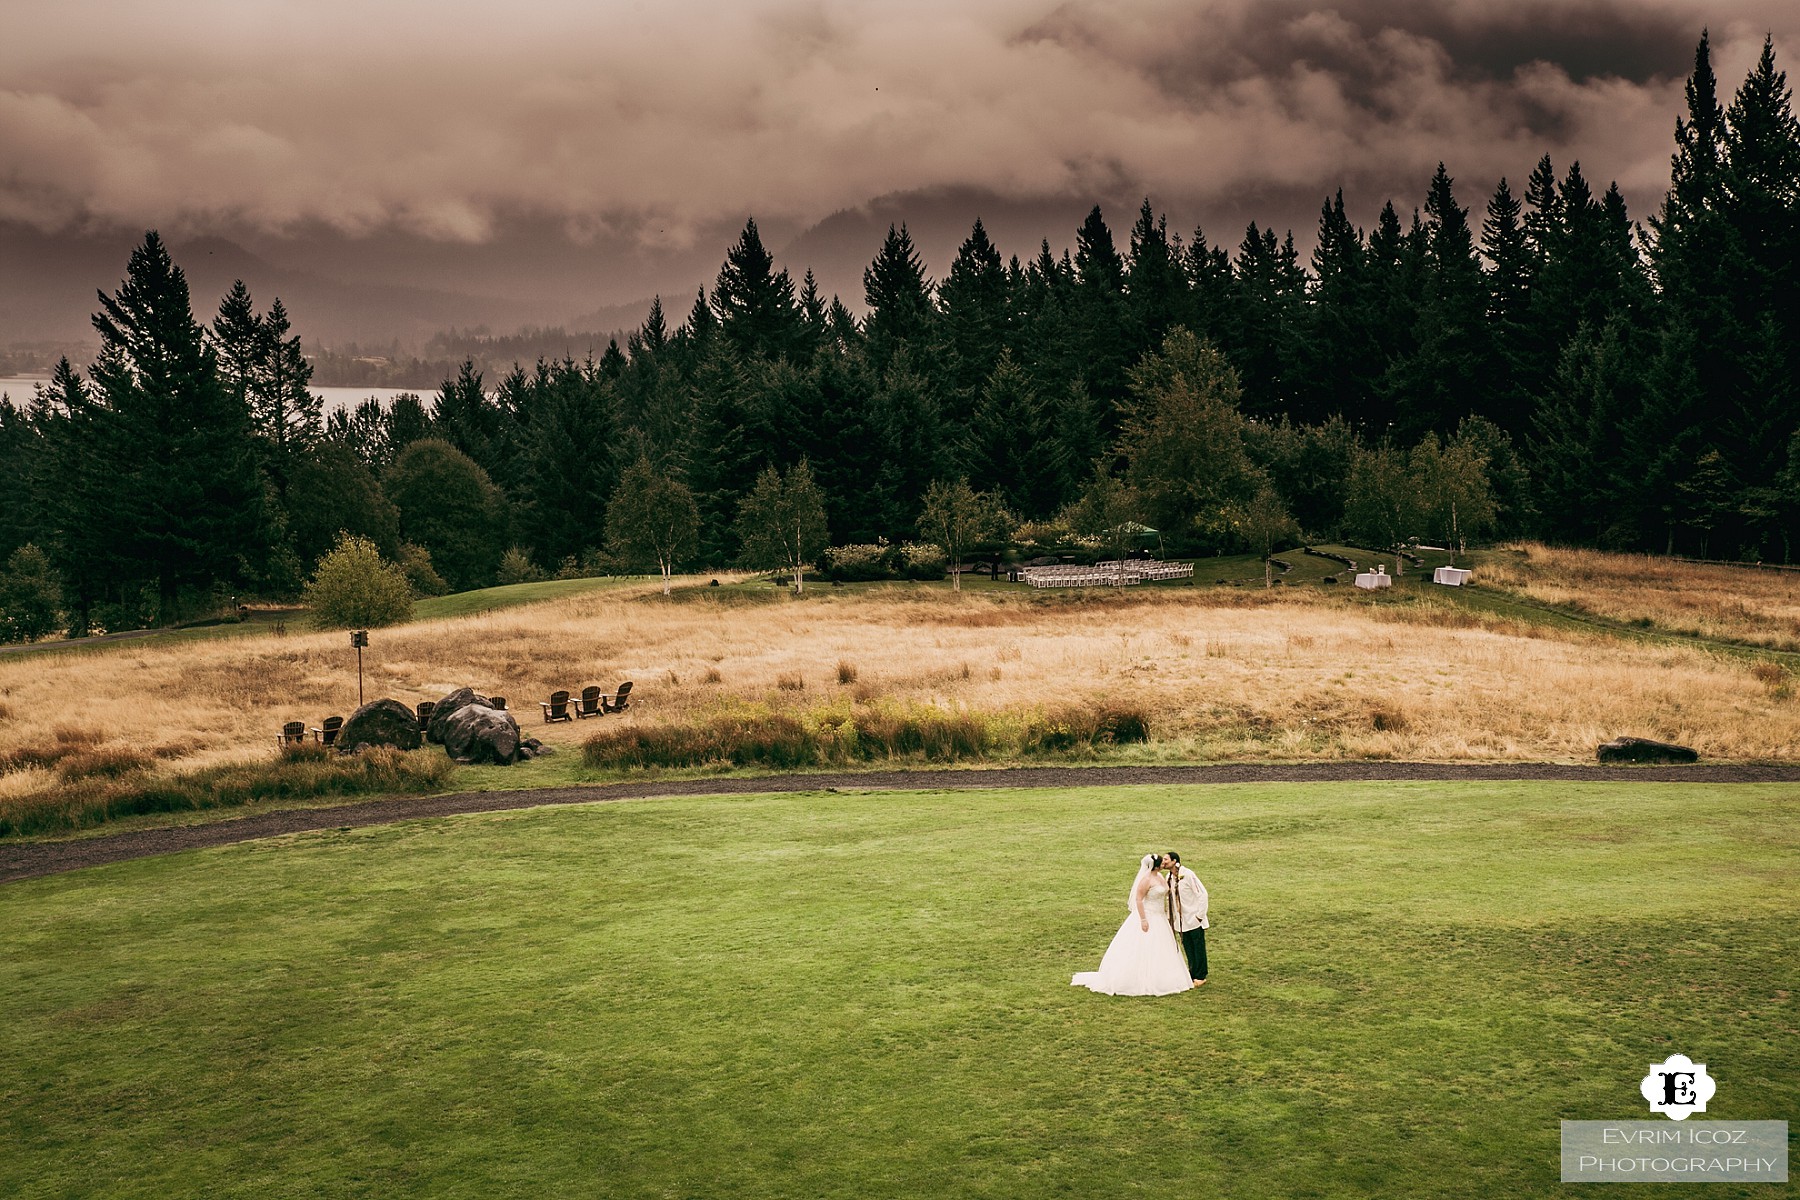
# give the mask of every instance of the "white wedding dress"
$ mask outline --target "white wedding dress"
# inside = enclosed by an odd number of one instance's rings
[[[1134,906],[1105,953],[1097,971],[1074,974],[1071,984],[1109,995],[1165,995],[1189,990],[1193,983],[1182,950],[1166,916],[1167,889],[1157,875],[1143,901],[1149,924],[1148,932],[1141,929],[1139,916]]]

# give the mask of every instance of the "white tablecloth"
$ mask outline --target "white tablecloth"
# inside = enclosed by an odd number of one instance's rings
[[[1437,568],[1434,572],[1434,583],[1456,586],[1460,586],[1468,581],[1473,574],[1470,570],[1446,566]]]
[[[1391,587],[1392,579],[1384,573],[1367,572],[1358,574],[1355,579],[1355,586],[1367,589],[1373,589]]]

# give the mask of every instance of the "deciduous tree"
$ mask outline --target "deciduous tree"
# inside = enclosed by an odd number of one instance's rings
[[[1000,536],[1010,522],[1002,502],[994,494],[973,491],[965,477],[951,482],[935,481],[928,487],[918,523],[921,537],[943,550],[950,566],[953,590],[959,591],[963,560],[973,549]]]
[[[694,497],[685,484],[655,467],[647,458],[641,457],[623,473],[606,513],[606,536],[609,550],[632,567],[653,565],[661,572],[664,596],[670,594],[673,570],[696,553],[700,516]]]
[[[805,566],[829,545],[824,498],[814,481],[810,465],[803,459],[784,474],[772,466],[765,468],[739,506],[737,528],[744,564],[755,569],[791,571],[795,594],[803,592]]]
[[[395,624],[407,620],[412,612],[412,592],[405,573],[398,565],[385,561],[370,539],[342,533],[333,548],[319,562],[302,596],[316,623],[322,628],[364,628]]]

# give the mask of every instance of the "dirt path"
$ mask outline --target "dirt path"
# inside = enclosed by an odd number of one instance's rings
[[[136,831],[69,841],[0,844],[0,882],[53,874],[102,864],[305,831],[354,828],[427,817],[652,797],[846,790],[910,790],[1175,785],[1289,782],[1397,781],[1572,781],[1583,782],[1800,783],[1800,766],[1715,765],[1621,768],[1536,763],[1458,764],[1383,762],[1327,762],[1283,765],[1254,763],[1202,766],[1104,767],[1026,767],[995,769],[901,770],[852,773],[652,781],[510,792],[480,792],[384,799],[328,808],[279,811],[197,825]]]

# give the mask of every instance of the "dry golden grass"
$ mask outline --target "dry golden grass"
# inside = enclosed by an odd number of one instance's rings
[[[1669,631],[1783,650],[1800,650],[1800,573],[1684,563],[1659,557],[1551,547],[1530,543],[1515,547],[1518,556],[1496,553],[1483,563],[1478,575],[1479,582],[1520,593],[1530,598],[1621,621],[1635,622]]]
[[[369,696],[432,700],[462,684],[505,695],[528,731],[573,751],[595,723],[541,725],[536,702],[555,689],[636,680],[632,710],[604,722],[690,720],[746,701],[779,712],[876,701],[998,713],[1108,700],[1127,702],[1149,714],[1154,743],[1129,753],[1142,758],[1409,758],[1439,760],[1591,760],[1595,743],[1625,733],[1692,743],[1709,759],[1789,759],[1800,744],[1800,713],[1784,670],[1688,650],[1527,628],[1453,607],[1364,605],[1328,593],[1199,589],[1055,597],[906,588],[810,595],[802,600],[713,590],[665,601],[648,585],[377,632],[365,657]],[[66,760],[85,773],[144,756],[181,770],[273,755],[280,723],[348,713],[356,704],[355,659],[341,632],[0,660],[0,802],[54,785]]]

